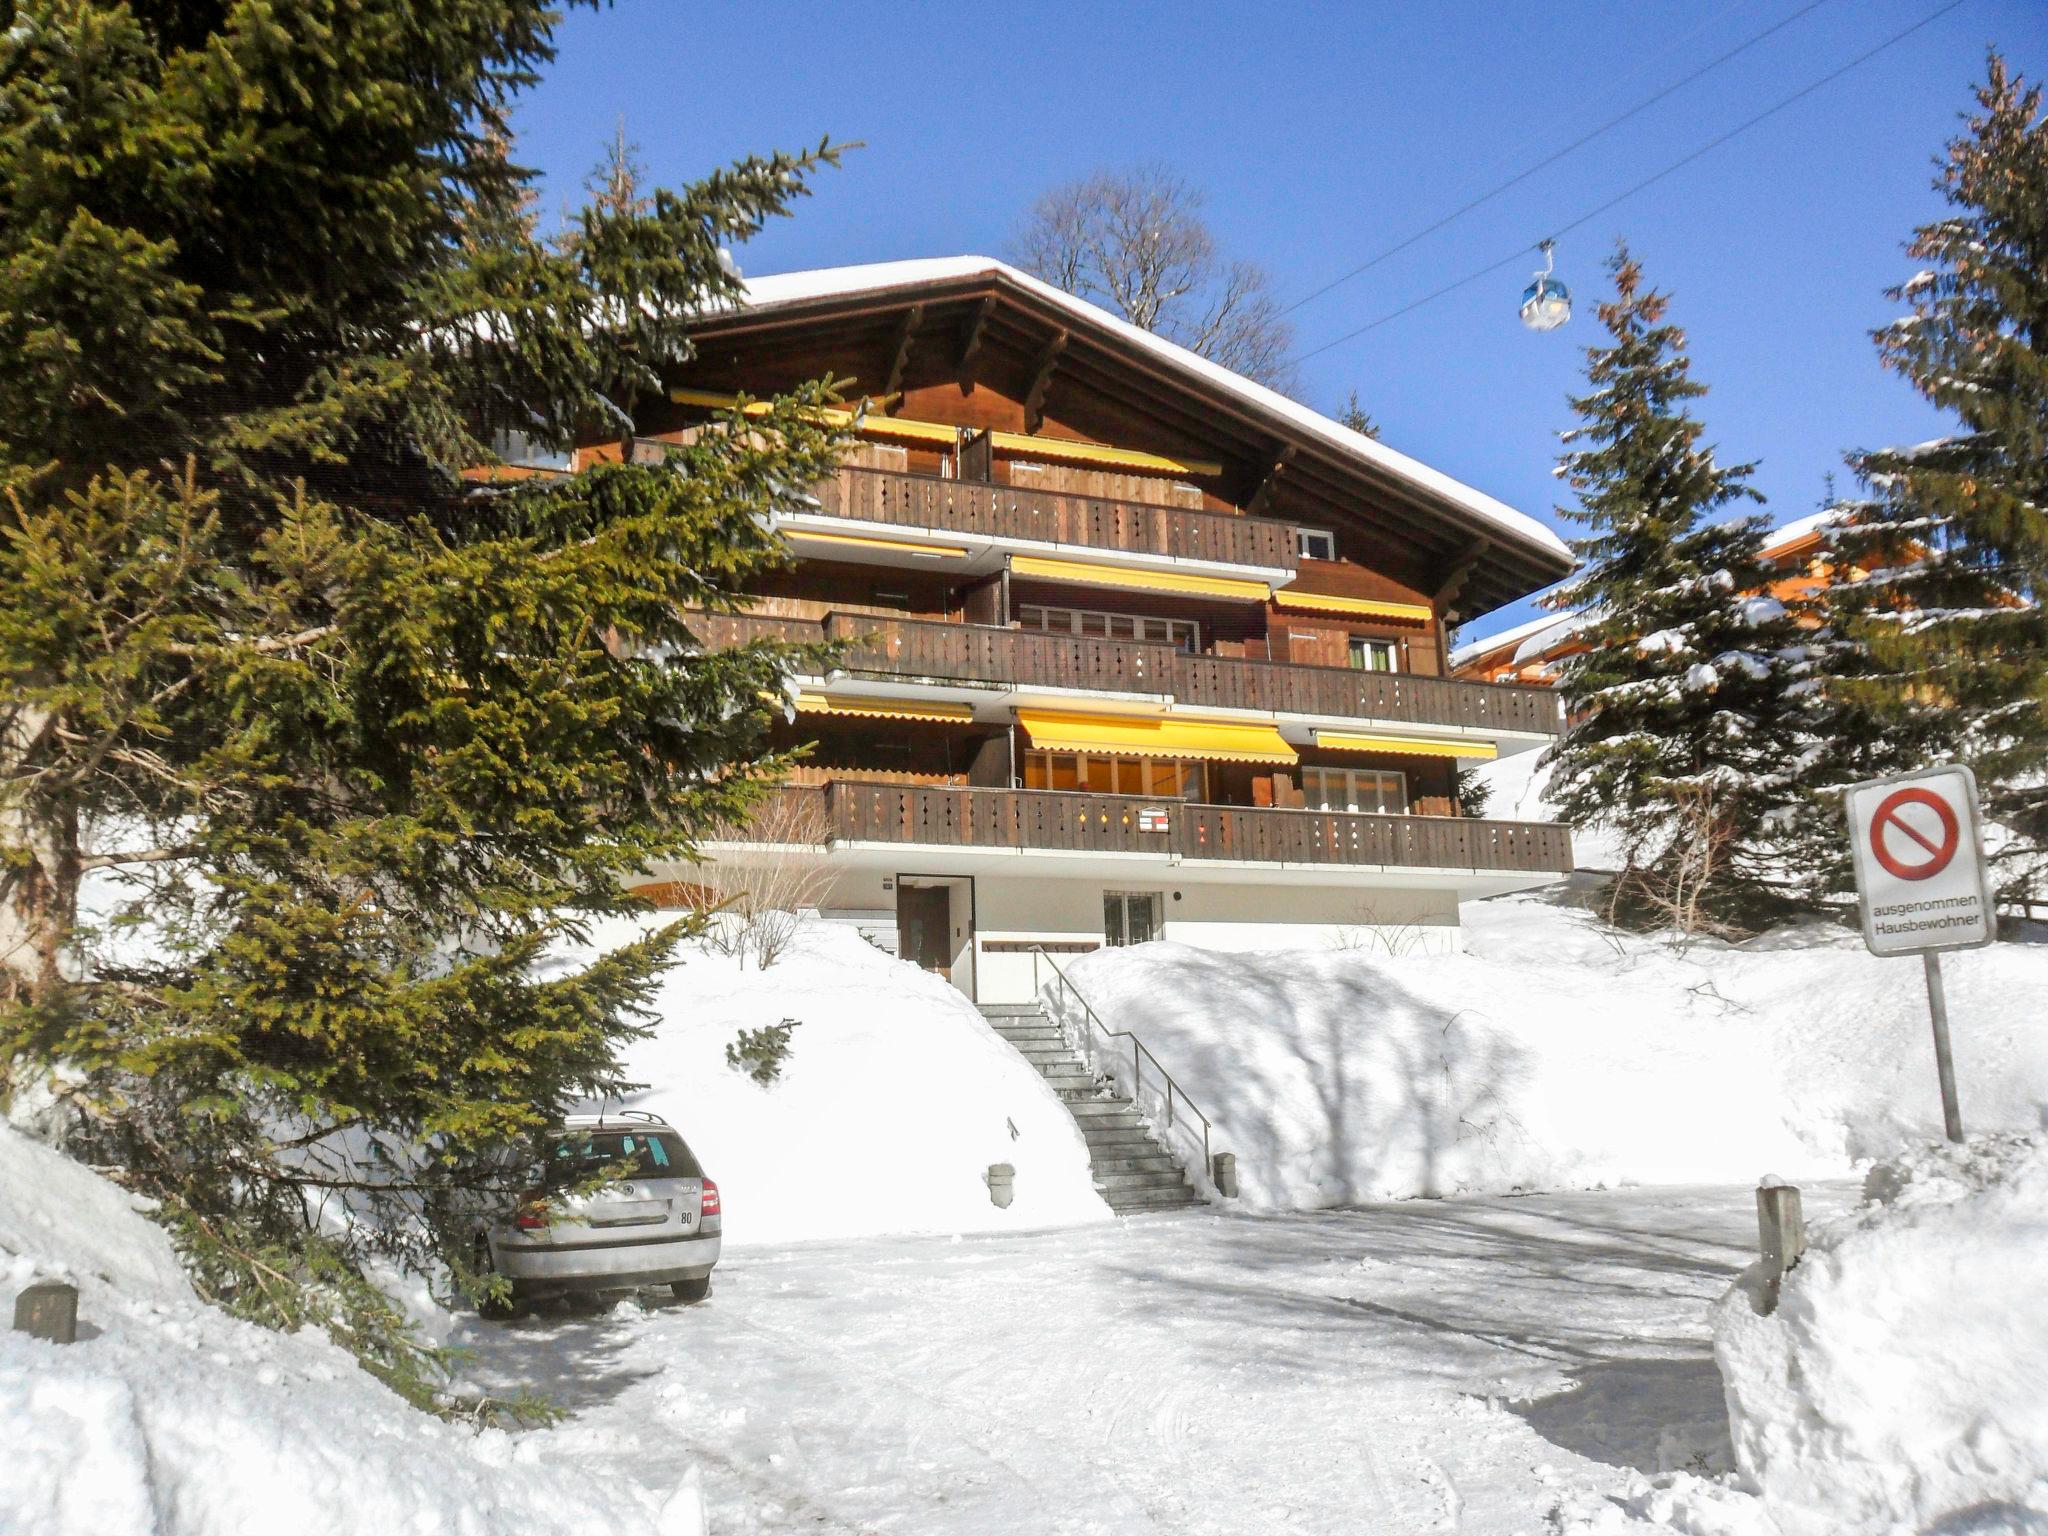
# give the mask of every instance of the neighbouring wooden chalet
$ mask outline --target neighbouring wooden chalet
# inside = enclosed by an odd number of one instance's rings
[[[665,418],[639,421],[643,454],[733,404],[830,373],[870,400],[854,452],[808,509],[778,519],[798,561],[758,590],[751,614],[700,620],[702,642],[727,645],[760,633],[851,642],[832,674],[804,680],[780,745],[813,744],[785,798],[827,848],[834,884],[821,906],[989,1003],[1028,996],[1035,947],[1054,954],[1160,937],[1225,948],[1288,947],[1370,930],[1398,947],[1455,945],[1458,899],[1552,881],[1572,866],[1564,828],[1462,816],[1457,768],[1545,744],[1559,728],[1554,694],[1448,678],[1446,625],[1554,582],[1571,567],[1567,550],[1540,524],[1449,477],[990,259],[952,258],[758,278],[745,307],[706,316]],[[755,844],[716,848],[719,861],[766,856]],[[672,868],[655,879],[696,884],[704,872]]]
[[[1564,661],[1591,648],[1584,632],[1588,626],[1585,610],[1567,608],[1554,611],[1461,644],[1451,652],[1451,675],[1473,681],[1543,687],[1557,686]],[[1771,531],[1761,555],[1774,574],[1766,591],[1789,606],[1808,600],[1834,583],[1839,573],[1827,530],[1839,521],[1839,513],[1823,510]]]

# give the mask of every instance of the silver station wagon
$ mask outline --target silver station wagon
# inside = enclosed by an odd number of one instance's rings
[[[521,1201],[512,1220],[480,1229],[476,1239],[478,1269],[509,1281],[512,1299],[484,1305],[485,1315],[511,1316],[525,1301],[666,1285],[680,1301],[704,1300],[721,1250],[722,1215],[719,1191],[676,1130],[652,1115],[630,1114],[568,1117],[542,1140],[540,1186]],[[586,1194],[564,1193],[609,1167],[625,1170],[621,1180]]]

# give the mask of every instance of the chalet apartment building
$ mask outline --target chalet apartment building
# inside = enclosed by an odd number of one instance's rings
[[[1545,745],[1559,728],[1552,692],[1447,678],[1446,622],[1513,600],[1565,574],[1571,557],[1548,529],[1477,491],[998,262],[970,256],[756,279],[743,307],[706,316],[665,420],[641,423],[646,437],[678,436],[732,404],[829,373],[871,398],[854,453],[808,507],[778,519],[796,563],[757,589],[749,614],[700,620],[702,643],[728,645],[758,634],[849,642],[841,665],[803,680],[776,746],[814,745],[786,794],[809,809],[832,879],[820,909],[988,1003],[1029,997],[1035,947],[1054,955],[1160,937],[1226,949],[1319,946],[1372,929],[1402,947],[1454,948],[1460,899],[1548,883],[1572,868],[1565,829],[1461,815],[1456,768]],[[733,841],[707,850],[716,863],[764,856],[759,846]],[[652,870],[654,882],[703,883],[702,869]]]
[[[1462,644],[1451,652],[1451,676],[1474,681],[1554,687],[1561,681],[1563,662],[1590,649],[1584,634],[1590,623],[1586,609],[1561,609]],[[1790,605],[1812,596],[1835,581],[1836,571],[1827,530],[1838,521],[1839,513],[1826,510],[1789,523],[1769,534],[1761,555],[1774,574],[1767,592]]]

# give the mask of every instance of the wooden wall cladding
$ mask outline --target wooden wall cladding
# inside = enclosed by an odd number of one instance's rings
[[[1006,459],[997,462],[997,476],[1004,482],[1020,488],[1099,499],[1201,510],[1206,506],[1201,487],[1154,476]]]
[[[947,578],[931,572],[902,568],[805,560],[791,568],[764,573],[754,581],[751,611],[777,617],[821,618],[829,612],[868,613],[955,620],[961,617],[960,592]]]

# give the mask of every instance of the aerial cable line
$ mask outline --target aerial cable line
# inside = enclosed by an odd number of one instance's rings
[[[1286,315],[1370,270],[1636,116],[1658,102],[1725,64],[1828,2],[1824,0],[1810,0],[1807,4],[1697,69],[1580,136],[1553,153],[1466,202],[1448,214],[1279,311]]]
[[[1714,138],[1693,151],[1552,231],[1545,239],[1552,242],[1578,228],[1869,61],[1964,4],[1966,0],[1953,0],[1844,64]],[[1525,259],[1531,247],[1524,246],[1498,260],[1294,358],[1293,362],[1301,363]]]
[[[1559,121],[1559,132],[1571,132],[1581,121],[1590,121],[1627,98],[1631,89],[1669,70],[1688,55],[1689,45],[1739,12],[1754,9],[1760,0],[1730,0],[1674,38],[1660,53],[1628,72],[1597,97],[1577,105]],[[1527,141],[1517,138],[1451,184],[1438,189],[1446,202],[1462,198],[1497,175],[1510,171],[1531,146]]]

